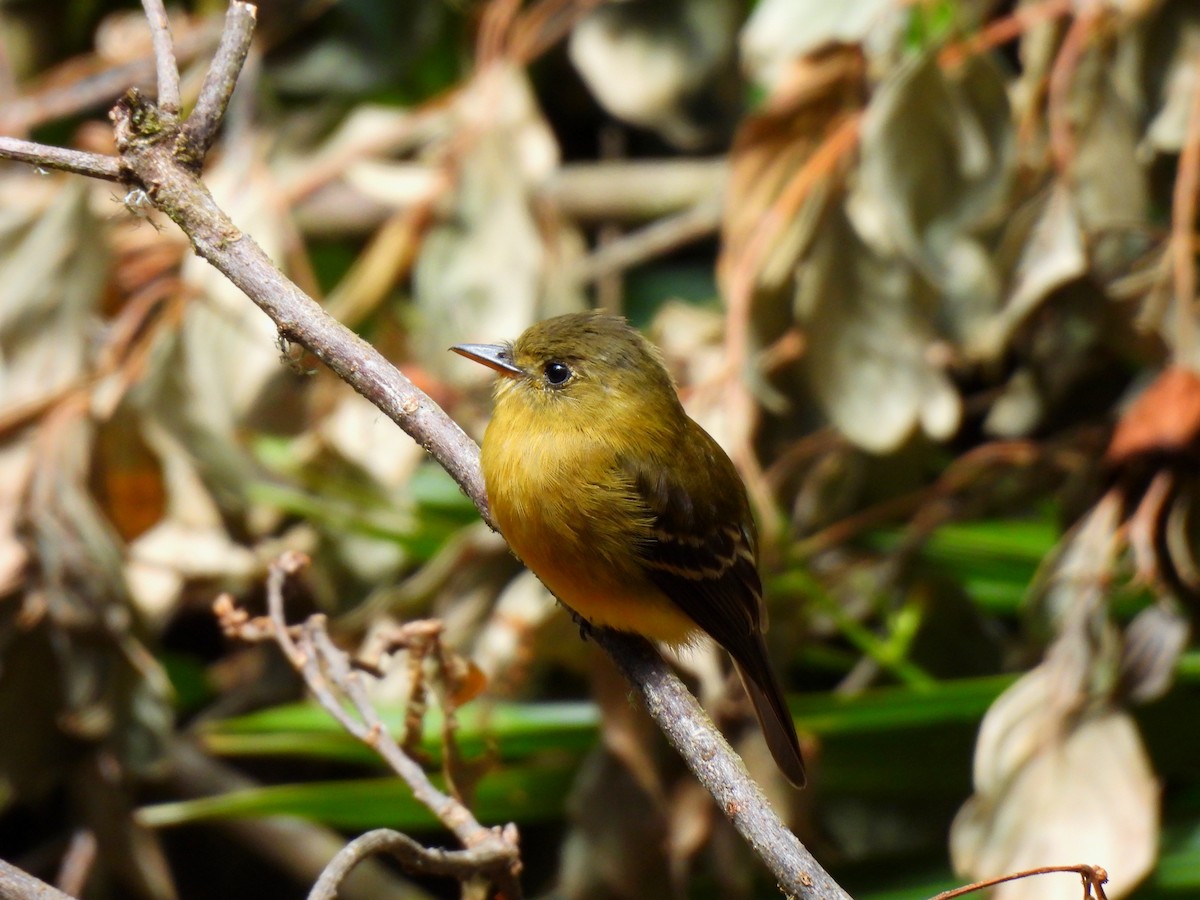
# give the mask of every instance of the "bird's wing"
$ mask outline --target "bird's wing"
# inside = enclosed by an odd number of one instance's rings
[[[748,650],[765,627],[761,596],[762,590],[756,563],[756,535],[742,483],[727,456],[703,430],[689,421],[696,434],[678,443],[665,464],[634,461],[624,463],[625,474],[649,512],[653,524],[641,549],[640,563],[647,578],[699,626],[738,659]]]
[[[769,661],[763,634],[766,622],[756,556],[756,535],[744,488],[730,460],[710,436],[689,420],[696,432],[675,446],[678,454],[667,464],[624,463],[624,473],[652,515],[653,523],[639,558],[645,577],[731,655],[754,706],[770,750],[784,774],[797,786],[805,784],[805,771],[799,743],[781,685]]]

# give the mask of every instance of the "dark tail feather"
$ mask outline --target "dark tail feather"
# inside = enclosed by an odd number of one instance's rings
[[[769,749],[777,765],[786,778],[797,788],[803,788],[806,782],[805,767],[794,723],[785,701],[782,688],[767,658],[764,644],[760,636],[756,650],[746,661],[735,660],[735,666],[751,700]]]

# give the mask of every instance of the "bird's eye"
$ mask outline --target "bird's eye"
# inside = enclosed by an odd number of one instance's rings
[[[545,365],[544,370],[544,374],[548,383],[556,386],[561,385],[571,378],[572,374],[572,370],[566,365],[560,362],[552,361]]]

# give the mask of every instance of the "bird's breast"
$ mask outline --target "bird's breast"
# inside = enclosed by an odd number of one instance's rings
[[[485,436],[481,462],[493,518],[515,553],[564,603],[596,625],[635,632],[674,644],[688,641],[696,626],[646,578],[640,559],[640,550],[651,537],[653,519],[634,487],[621,472],[616,451],[586,431],[548,431],[520,427],[522,423],[495,418]]]

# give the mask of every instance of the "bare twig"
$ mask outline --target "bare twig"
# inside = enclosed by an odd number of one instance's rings
[[[1088,41],[1095,27],[1097,15],[1093,5],[1084,6],[1068,27],[1050,72],[1047,101],[1047,116],[1049,123],[1051,152],[1056,169],[1063,174],[1069,173],[1075,155],[1076,141],[1069,102],[1074,78]]]
[[[1103,885],[1109,879],[1106,870],[1100,867],[1083,864],[1076,865],[1040,867],[974,883],[937,894],[932,900],[950,900],[1003,883],[1035,876],[1058,873],[1075,873],[1081,877],[1084,891],[1083,896],[1084,900],[1093,896],[1098,900],[1107,900]]]
[[[583,260],[571,274],[581,282],[592,282],[612,274],[624,271],[686,244],[709,236],[717,230],[721,219],[722,203],[720,197],[712,197],[676,214],[655,221],[637,230],[613,239]]]
[[[86,152],[54,147],[9,137],[0,136],[0,157],[44,168],[50,168],[110,181],[120,181],[122,174],[119,158]]]
[[[952,68],[962,64],[966,59],[980,55],[1019,37],[1038,25],[1069,14],[1074,6],[1072,0],[1041,0],[1041,2],[1019,6],[1009,14],[989,23],[978,32],[963,40],[945,47],[939,54],[939,62],[943,67]]]
[[[328,865],[308,896],[310,900],[332,900],[337,897],[339,886],[346,876],[360,861],[374,854],[386,853],[394,857],[406,871],[451,877],[463,880],[473,877],[497,862],[493,850],[482,848],[458,851],[424,847],[405,835],[388,829],[378,829],[364,834],[349,843]]]
[[[463,876],[488,876],[508,899],[520,898],[520,861],[516,827],[488,828],[479,823],[462,803],[434,787],[422,767],[399,746],[386,727],[368,695],[362,673],[354,669],[347,654],[334,645],[325,628],[325,616],[315,615],[299,626],[288,626],[282,594],[286,580],[308,564],[305,555],[288,551],[270,566],[267,590],[269,625],[262,620],[250,620],[227,595],[220,597],[215,608],[227,633],[246,639],[275,641],[302,676],[317,701],[344,729],[374,750],[409,786],[415,799],[435,814],[467,850],[467,854],[447,857]],[[434,853],[426,862],[444,858]]]
[[[162,0],[143,0],[143,6],[151,31],[156,67],[158,108],[167,117],[173,118],[179,115],[181,108],[179,73],[168,18]]]
[[[151,55],[119,65],[97,68],[99,61],[94,57],[75,58],[67,61],[41,79],[42,87],[36,87],[22,96],[0,105],[0,132],[19,133],[65,116],[75,115],[112,102],[132,86],[153,85],[155,63]],[[179,61],[187,62],[212,51],[219,37],[219,31],[208,22],[192,28],[176,42],[176,51]],[[81,77],[76,74],[81,68],[88,72]]]
[[[0,859],[0,900],[74,900],[70,896],[56,889],[18,868]]]
[[[56,884],[67,893],[76,896],[82,895],[96,861],[98,844],[95,832],[88,828],[78,828],[72,834],[62,859],[56,879]]]
[[[1180,155],[1173,196],[1170,247],[1174,282],[1175,318],[1174,351],[1180,360],[1193,367],[1200,367],[1196,335],[1196,268],[1194,243],[1197,209],[1197,192],[1200,187],[1200,54],[1197,54],[1193,67],[1194,76],[1184,144]]]
[[[212,64],[206,74],[197,103],[182,130],[182,146],[187,158],[201,163],[213,143],[251,46],[256,18],[256,6],[243,2],[232,2],[227,12],[226,24]]]

